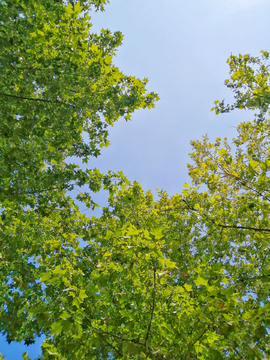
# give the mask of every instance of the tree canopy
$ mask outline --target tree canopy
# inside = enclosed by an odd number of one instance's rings
[[[31,206],[32,195],[38,196],[45,191],[71,190],[74,184],[87,184],[94,192],[99,185],[96,172],[82,173],[75,164],[64,164],[67,157],[75,157],[87,163],[89,155],[97,157],[100,153],[100,148],[108,145],[108,128],[123,115],[127,121],[136,108],[152,108],[158,97],[153,93],[147,93],[145,87],[147,79],[141,80],[123,74],[113,63],[113,57],[122,40],[122,34],[118,32],[112,34],[109,30],[102,30],[100,34],[91,33],[91,23],[87,10],[92,4],[99,8],[106,1],[90,1],[62,4],[62,1],[48,0],[39,2],[33,1],[2,1],[0,5],[1,17],[1,89],[0,93],[1,119],[1,195],[4,200],[8,199]]]
[[[102,10],[106,1],[63,2],[50,0],[36,2],[31,0],[0,2],[1,25],[0,70],[1,74],[0,113],[0,204],[1,208],[0,295],[0,327],[8,342],[21,341],[31,345],[40,334],[47,336],[42,345],[42,359],[169,359],[269,359],[270,264],[269,259],[269,214],[270,122],[266,116],[269,105],[269,86],[268,53],[264,51],[261,58],[242,55],[229,57],[230,79],[224,83],[235,92],[235,104],[227,106],[216,100],[214,110],[218,113],[239,109],[259,110],[253,121],[239,124],[236,137],[232,140],[218,138],[212,143],[205,135],[201,141],[193,141],[192,163],[188,165],[191,184],[185,184],[181,193],[171,196],[161,189],[157,200],[137,183],[131,183],[120,173],[101,174],[97,169],[84,170],[69,160],[72,156],[87,163],[90,156],[99,156],[101,147],[108,145],[108,128],[123,115],[127,121],[137,108],[152,108],[159,96],[145,89],[147,81],[124,75],[111,61],[123,35],[104,30],[99,34],[92,33],[88,9]],[[95,207],[90,194],[104,188],[109,190],[108,206],[104,208],[101,216],[89,218],[80,211],[76,201],[65,194],[75,186],[86,186],[90,189],[76,198],[90,207]]]

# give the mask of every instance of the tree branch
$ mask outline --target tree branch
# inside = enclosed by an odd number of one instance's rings
[[[199,341],[209,328],[209,326],[207,326],[197,339],[190,345],[191,348]]]
[[[151,309],[150,321],[149,322],[145,339],[144,344],[145,346],[148,339],[150,333],[153,317],[155,305],[156,288],[156,270],[154,267],[154,274],[153,272],[154,278],[154,284],[153,295],[153,299]]]
[[[106,339],[106,337],[99,333],[98,333],[101,338],[105,341],[107,345],[113,349],[118,355],[122,357],[123,355],[124,354],[120,351]]]
[[[54,103],[61,104],[71,107],[75,107],[74,105],[70,103],[66,103],[61,101],[55,100],[49,100],[47,99],[26,97],[13,95],[11,94],[1,93],[0,91],[0,95],[2,96],[11,97],[20,100],[33,101],[37,101],[49,103]]]
[[[226,175],[225,176],[233,177],[234,179],[244,187],[245,187],[250,190],[256,193],[264,199],[267,199],[265,200],[270,201],[270,198],[267,196],[266,196],[262,193],[256,189],[253,188],[249,186],[243,181],[239,178],[232,174],[231,174],[224,169],[225,168],[220,167],[221,171],[224,171]]]
[[[212,221],[215,225],[223,228],[239,229],[244,230],[249,230],[261,232],[270,232],[270,229],[264,228],[258,228],[243,226],[231,225],[217,224],[213,221]]]
[[[215,225],[219,227],[226,228],[236,229],[245,230],[250,230],[260,232],[270,232],[270,229],[264,228],[257,228],[245,226],[229,225],[221,224],[217,223],[212,219],[204,212],[204,216]],[[182,198],[182,201],[187,205],[188,209],[192,211],[196,211],[197,210],[192,207]]]

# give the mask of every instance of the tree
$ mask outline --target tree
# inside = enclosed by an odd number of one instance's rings
[[[104,358],[127,359],[173,359],[180,358],[203,359],[260,359],[269,357],[269,260],[267,255],[269,232],[269,182],[265,165],[269,160],[265,149],[269,147],[269,121],[261,122],[241,123],[238,128],[238,136],[233,142],[236,150],[233,154],[225,138],[223,145],[219,139],[212,145],[206,138],[201,142],[193,142],[194,152],[191,156],[195,164],[188,166],[195,186],[186,186],[181,194],[170,197],[163,191],[159,191],[159,200],[154,202],[151,192],[144,193],[139,184],[124,184],[122,189],[110,195],[108,207],[103,209],[103,215],[99,218],[92,218],[84,235],[87,246],[81,249],[75,264],[61,273],[49,264],[44,267],[51,270],[41,277],[49,291],[46,300],[50,305],[51,317],[58,320],[51,325],[54,337],[48,337],[43,346],[45,360],[51,354],[67,359],[85,358],[98,359]],[[46,305],[43,299],[38,299],[31,313],[34,319]],[[200,191],[200,184],[207,185],[207,191]]]
[[[215,108],[217,113],[240,108],[260,110],[254,121],[240,124],[232,148],[226,139],[210,143],[206,136],[200,141],[193,141],[192,164],[188,166],[193,185],[184,185],[182,193],[170,197],[163,191],[159,191],[159,199],[154,201],[151,192],[144,192],[138,183],[131,184],[120,174],[101,175],[97,170],[83,170],[67,163],[67,158],[74,155],[87,161],[88,156],[98,156],[100,145],[107,145],[107,128],[123,114],[127,118],[138,107],[152,107],[157,95],[144,93],[146,82],[124,76],[111,62],[115,47],[121,44],[121,35],[103,31],[100,36],[89,33],[90,21],[85,12],[91,4],[101,8],[106,1],[62,4],[56,1],[0,3],[4,21],[0,62],[2,88],[1,105],[1,249],[0,260],[1,268],[0,307],[1,329],[9,341],[33,342],[36,335],[45,334],[46,338],[42,345],[43,359],[251,359],[269,358],[269,209],[269,139],[270,121],[265,118],[268,107],[269,71],[264,62],[270,56],[264,51],[262,60],[247,55],[229,58],[231,77],[225,83],[235,91],[236,102],[231,107],[217,101]],[[108,204],[100,218],[87,218],[65,193],[75,185],[89,185],[89,191],[98,191],[103,186],[109,190]],[[80,194],[78,199],[91,206],[91,193]],[[85,131],[89,137],[89,145],[82,140]]]
[[[9,199],[25,205],[33,206],[33,197],[55,190],[71,190],[75,184],[79,185],[86,184],[94,191],[101,185],[95,171],[82,172],[75,164],[66,164],[66,158],[75,157],[87,163],[89,155],[97,157],[100,153],[100,148],[109,144],[107,139],[109,127],[123,115],[127,121],[135,109],[153,107],[158,97],[153,93],[146,93],[145,85],[148,79],[141,80],[123,74],[112,62],[117,47],[121,45],[123,35],[119,32],[113,33],[103,29],[99,35],[91,32],[91,22],[87,11],[91,5],[103,9],[104,0],[100,1],[68,2],[64,7],[61,1],[51,0],[37,1],[1,1],[1,52],[0,56],[1,86],[0,98],[1,114],[1,185],[1,201]]]
[[[29,343],[45,328],[39,318],[34,322],[28,320],[30,303],[45,296],[46,290],[39,280],[41,271],[48,271],[42,264],[51,260],[55,267],[63,257],[71,260],[75,256],[85,219],[66,192],[76,187],[87,186],[89,190],[76,196],[78,200],[83,200],[88,207],[95,207],[90,194],[104,188],[113,192],[117,182],[125,181],[123,175],[110,173],[103,175],[96,169],[84,170],[69,160],[74,157],[87,163],[89,156],[98,156],[102,147],[108,145],[108,128],[122,116],[127,120],[136,109],[153,107],[158,95],[146,92],[147,79],[141,80],[123,74],[112,62],[117,47],[121,45],[123,35],[119,32],[113,33],[103,29],[100,34],[92,33],[88,11],[92,8],[103,10],[106,0],[97,0],[64,2],[56,0],[28,1],[0,1],[1,36],[0,41],[0,178],[1,246],[0,264],[1,268],[0,303],[1,332],[7,335],[7,341],[22,341]]]
[[[66,320],[57,323],[59,333],[55,338],[47,340],[47,347],[57,349],[65,356],[98,358],[169,359],[183,358],[204,359],[260,359],[269,357],[269,259],[268,255],[270,226],[269,221],[269,140],[270,121],[260,116],[252,122],[242,123],[238,126],[238,136],[234,139],[232,149],[225,137],[223,143],[219,137],[213,144],[206,137],[201,141],[193,141],[192,165],[188,165],[193,186],[185,185],[183,192],[170,198],[161,190],[159,201],[154,201],[150,192],[144,193],[139,184],[125,185],[119,192],[110,196],[108,208],[104,208],[102,217],[91,220],[90,227],[85,236],[88,245],[83,249],[80,266],[85,297],[80,322],[80,341],[72,333],[60,332]],[[264,84],[269,82],[268,69],[260,60],[241,55],[237,58],[232,57],[237,65],[231,70],[231,83],[241,76],[243,88],[247,82],[251,88],[260,88],[261,78],[265,76]],[[246,60],[245,75],[240,71],[243,57],[260,66],[255,78]],[[254,107],[264,114],[268,108],[265,103],[247,103],[244,108]],[[245,95],[239,89],[236,93],[236,105],[242,102]],[[63,352],[67,342],[71,347]],[[263,61],[269,56],[264,51]],[[74,307],[66,310],[71,315]],[[45,284],[50,287],[50,279]],[[224,111],[217,106],[217,111]]]

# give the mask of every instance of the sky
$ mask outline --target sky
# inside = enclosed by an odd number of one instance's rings
[[[129,180],[139,182],[146,191],[150,189],[154,192],[158,188],[165,190],[171,195],[181,192],[184,183],[190,183],[187,169],[188,155],[191,151],[190,141],[200,139],[206,134],[214,141],[216,137],[226,137],[231,138],[236,135],[236,127],[241,121],[253,120],[253,113],[245,111],[234,111],[233,113],[217,115],[210,111],[215,100],[225,99],[228,103],[233,101],[233,94],[224,85],[224,80],[229,77],[229,68],[225,61],[230,55],[247,54],[258,56],[261,50],[270,51],[269,29],[270,0],[112,0],[103,13],[92,13],[93,32],[97,32],[102,28],[107,28],[113,31],[121,31],[124,36],[123,44],[117,52],[114,62],[125,74],[150,79],[146,88],[159,94],[160,100],[154,109],[137,111],[129,122],[121,120],[111,129],[109,138],[111,145],[103,150],[100,157],[89,161],[89,168],[97,167],[102,172],[111,171],[122,171]],[[4,338],[0,338],[0,352],[9,360],[20,360],[22,351],[28,351],[32,360],[41,353],[40,349],[41,339],[37,340],[36,344],[28,347],[18,344],[7,345]],[[105,205],[106,195],[97,195],[96,200]]]

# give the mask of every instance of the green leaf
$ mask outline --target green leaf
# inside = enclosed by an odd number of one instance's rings
[[[72,305],[76,306],[78,309],[80,308],[82,301],[79,297],[75,297],[72,302]]]
[[[139,233],[139,231],[134,227],[130,227],[127,233],[128,236],[132,236],[140,234]]]
[[[40,274],[40,281],[44,282],[45,281],[49,280],[51,277],[52,274],[49,270],[48,272]]]
[[[184,284],[184,288],[189,292],[192,291],[192,286],[188,284]]]
[[[62,322],[63,321],[60,321],[53,323],[51,327],[51,333],[54,334],[60,334],[61,331],[63,327]]]
[[[172,293],[173,292],[169,289],[165,289],[163,293],[165,297],[169,297]]]
[[[68,4],[65,9],[67,10],[65,11],[69,14],[72,14],[73,13],[73,9],[71,3],[68,3]]]
[[[197,287],[198,286],[206,286],[208,285],[208,281],[207,280],[202,278],[203,277],[198,276],[198,278],[194,281]]]
[[[223,316],[227,323],[231,325],[234,323],[234,318],[232,316],[225,313],[223,313]]]
[[[88,296],[85,291],[86,290],[80,290],[79,297],[82,301],[86,298],[88,297]]]
[[[246,311],[242,316],[242,317],[244,320],[248,320],[252,318],[254,315],[252,310],[248,311]]]
[[[153,229],[149,232],[153,235],[154,235],[155,238],[159,240],[160,239],[163,237],[163,228],[161,227]]]
[[[170,260],[171,259],[166,259],[165,262],[165,266],[167,269],[171,269],[176,268],[176,263]]]
[[[70,313],[69,315],[65,310],[60,316],[61,319],[66,320],[70,317]]]
[[[79,13],[81,12],[83,8],[80,4],[80,2],[77,2],[74,6],[74,12]]]
[[[259,163],[255,161],[252,159],[251,159],[249,163],[249,164],[251,167],[251,168],[255,169],[259,164]]]

